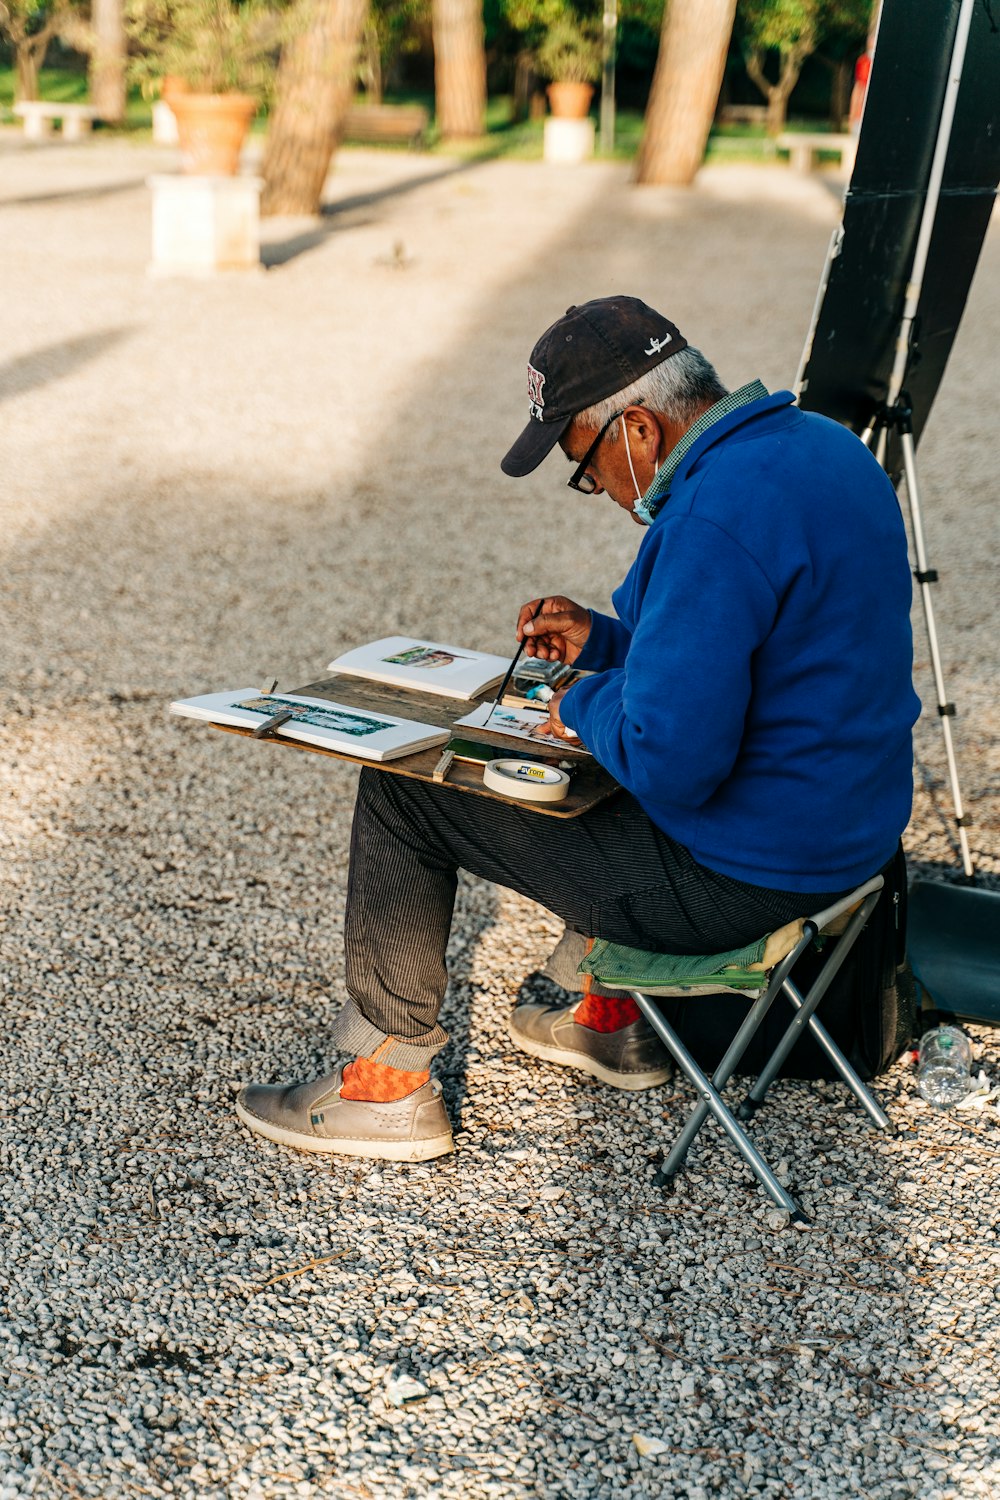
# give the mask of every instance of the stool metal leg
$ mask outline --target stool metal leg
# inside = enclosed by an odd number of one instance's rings
[[[815,1015],[809,1018],[809,1029],[844,1081],[877,1127],[891,1134],[897,1133],[894,1124]],[[784,992],[796,1009],[803,1004],[803,999],[791,981],[785,981]]]
[[[801,1207],[776,1178],[764,1159],[738,1123],[714,1086],[668,1023],[658,1016],[657,1032],[701,1097],[695,1112],[701,1112],[701,1121],[711,1112],[774,1203],[788,1212],[796,1222],[810,1222]],[[678,1156],[679,1139],[657,1175],[658,1186],[671,1178],[683,1161],[689,1141]],[[650,1012],[655,1009],[647,998],[639,992],[633,992],[637,1005],[652,1025],[654,1020]],[[694,1115],[686,1128],[690,1129]]]
[[[814,929],[808,929],[792,952],[775,968],[766,992],[755,1001],[741,1025],[727,1051],[712,1075],[712,1086],[717,1090],[725,1086],[737,1066],[752,1038],[765,1018],[785,979],[814,936]],[[709,1107],[703,1097],[695,1106],[661,1169],[662,1176],[673,1176],[681,1166],[691,1144],[707,1118]],[[638,991],[632,990],[632,997],[652,1027],[676,1057],[675,1044],[678,1040],[650,999]]]
[[[877,902],[880,892],[876,891],[869,895],[851,918],[844,932],[808,994],[801,1002],[797,1012],[771,1057],[747,1095],[738,1111],[740,1119],[750,1118],[761,1103],[783,1064],[848,955]],[[811,922],[806,922],[806,931],[815,937],[816,928]],[[791,991],[784,975],[781,983],[787,995]]]

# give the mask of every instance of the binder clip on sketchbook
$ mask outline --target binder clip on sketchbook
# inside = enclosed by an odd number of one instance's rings
[[[279,727],[294,716],[293,710],[283,709],[262,722],[251,731],[252,737],[260,739],[272,733]],[[262,689],[262,696],[268,697],[274,694],[278,685],[278,679],[274,679],[270,687]]]

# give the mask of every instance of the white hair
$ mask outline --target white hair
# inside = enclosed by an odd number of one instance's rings
[[[598,430],[624,409],[633,405],[641,405],[675,423],[690,425],[704,408],[723,398],[728,393],[714,368],[700,350],[690,346],[663,360],[638,380],[576,415],[575,421],[585,428]],[[605,440],[612,444],[617,441],[621,424],[614,421]]]

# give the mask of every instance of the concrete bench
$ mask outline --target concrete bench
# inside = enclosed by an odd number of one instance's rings
[[[47,101],[23,101],[14,106],[14,114],[23,119],[26,139],[41,140],[47,138],[57,120],[61,125],[63,138],[68,141],[76,141],[89,133],[94,120],[98,118],[98,111],[91,106]]]
[[[345,125],[345,139],[359,143],[403,142],[413,147],[420,146],[429,124],[429,113],[423,105],[355,104],[348,109]]]
[[[813,171],[820,153],[836,154],[844,171],[849,175],[853,168],[857,145],[857,136],[850,134],[785,132],[778,136],[776,143],[778,149],[789,153],[792,169],[806,173]]]

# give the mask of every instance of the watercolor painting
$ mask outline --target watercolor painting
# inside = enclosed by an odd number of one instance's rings
[[[454,665],[458,661],[467,661],[473,659],[441,648],[416,646],[382,659],[385,663],[423,669],[435,669]]]
[[[296,721],[318,728],[322,728],[357,737],[365,737],[396,726],[391,722],[377,719],[367,714],[348,712],[340,708],[325,709],[312,705],[306,705],[278,697],[267,696],[261,698],[232,703],[230,707],[260,714],[266,718],[284,710],[289,710]]]
[[[465,727],[488,728],[493,731],[521,739],[563,746],[563,742],[551,733],[549,726],[550,722],[547,711],[530,708],[516,708],[490,703],[480,705],[471,713],[456,721],[456,725]]]

